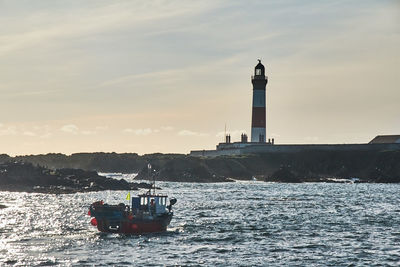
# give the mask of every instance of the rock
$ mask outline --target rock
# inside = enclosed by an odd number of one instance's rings
[[[152,168],[151,174],[146,166],[140,170],[136,178],[137,179],[149,180],[153,180],[154,178],[158,181],[190,182],[225,182],[229,181],[224,176],[219,175],[205,164],[204,160],[196,158],[188,157],[181,157],[177,158],[173,158],[169,159],[167,158],[162,161],[155,161],[151,162]]]
[[[129,183],[125,180],[120,180],[99,176],[97,172],[80,170],[67,168],[55,170],[50,170],[39,166],[35,166],[31,163],[17,162],[9,162],[0,165],[0,188],[4,191],[22,191],[29,192],[52,193],[69,193],[95,191],[110,190],[136,190],[139,188],[148,188],[152,185],[143,183],[139,184],[135,183]]]
[[[282,167],[264,180],[267,182],[274,182],[293,183],[301,183],[302,181],[295,172],[292,171],[290,167],[289,167],[286,166]]]

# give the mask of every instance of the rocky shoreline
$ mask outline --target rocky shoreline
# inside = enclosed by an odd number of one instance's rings
[[[348,182],[389,183],[400,183],[400,151],[315,151],[310,150],[293,153],[271,153],[237,156],[224,156],[213,158],[205,158],[193,157],[182,154],[151,154],[140,156],[134,153],[79,153],[70,155],[56,154],[36,155],[12,157],[5,155],[0,155],[0,162],[11,162],[15,161],[29,163],[50,170],[57,170],[62,175],[67,176],[70,174],[59,171],[64,169],[68,172],[75,172],[71,169],[81,169],[87,172],[105,172],[138,173],[136,179],[145,180],[152,180],[154,176],[158,181],[189,182],[229,182],[233,180],[250,180],[255,179],[270,182]],[[149,162],[152,166],[152,172],[149,177],[147,166]],[[90,183],[86,183],[85,187],[90,189]],[[125,183],[124,187],[129,187]]]
[[[137,190],[141,188],[149,189],[152,185],[148,183],[132,183],[128,182],[123,179],[119,180],[98,175],[96,171],[87,171],[79,169],[72,169],[68,168],[52,170],[39,166],[35,166],[31,163],[21,162],[8,162],[0,164],[0,191],[25,192],[47,193],[58,194],[98,191],[111,190]]]
[[[197,158],[186,156],[180,157],[176,156],[170,157],[166,155],[152,158],[152,163],[158,171],[156,175],[158,180],[192,182],[229,182],[233,180],[249,180],[256,179],[260,181],[290,183],[313,182],[338,183],[400,183],[400,151],[367,152],[363,151],[332,151],[328,152],[314,151],[305,151],[296,153],[272,153],[238,156],[228,156],[213,158]],[[144,167],[139,171],[138,178],[146,179],[148,170]]]

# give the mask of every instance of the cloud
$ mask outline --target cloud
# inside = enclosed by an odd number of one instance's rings
[[[92,135],[98,134],[101,131],[108,129],[108,127],[104,126],[98,126],[93,129],[80,130],[75,124],[68,124],[61,127],[61,131],[72,134]]]
[[[161,127],[161,129],[142,128],[138,129],[134,129],[128,128],[123,130],[123,133],[132,133],[138,135],[143,135],[141,136],[148,135],[161,132],[162,130],[165,131],[169,131],[173,130],[173,127],[168,127],[168,126],[166,127]]]
[[[32,10],[32,14],[24,17],[24,18],[16,16],[11,22],[5,19],[0,21],[4,23],[8,21],[10,25],[20,25],[20,21],[23,20],[25,25],[30,25],[25,31],[12,26],[10,32],[0,35],[0,56],[18,49],[50,42],[61,39],[75,39],[79,37],[100,34],[104,32],[127,28],[137,28],[159,22],[181,17],[189,17],[195,14],[203,12],[210,9],[210,6],[216,6],[213,1],[194,3],[184,3],[180,1],[170,1],[161,5],[155,2],[130,1],[132,2],[119,3],[91,6],[90,4],[86,5],[72,5],[68,8],[62,8],[50,10]]]
[[[96,131],[86,130],[84,130],[80,132],[84,135],[93,135],[97,133]]]
[[[18,134],[17,128],[14,126],[8,126],[10,127],[0,129],[0,134],[1,136],[6,135],[14,135]]]
[[[30,137],[47,135],[50,134],[51,136],[50,130],[51,130],[50,126],[46,125],[45,126],[33,125],[5,125],[1,124],[0,127],[0,135],[3,136],[25,136]]]
[[[123,132],[126,133],[134,133],[135,130],[130,128],[126,128],[128,129],[124,129]]]
[[[159,132],[159,130],[153,130],[149,128],[139,129],[132,129],[128,128],[123,130],[124,133],[133,133],[137,135],[145,136],[146,135],[150,135],[150,134]]]
[[[103,131],[108,129],[108,126],[96,126],[95,129],[97,131]]]
[[[162,129],[161,130],[167,131],[171,131],[175,128],[171,126],[164,126],[160,128]]]
[[[74,134],[78,134],[79,130],[79,129],[76,125],[72,124],[67,124],[69,125],[63,125],[65,126],[61,127],[61,131],[68,133]]]
[[[24,130],[23,135],[28,136],[36,136],[36,134],[30,131],[25,131]]]
[[[146,129],[138,129],[133,132],[137,135],[148,135],[154,132],[153,131],[153,130],[149,128],[144,128]]]
[[[50,138],[53,134],[49,132],[46,133],[40,136],[40,138]]]
[[[80,131],[81,134],[86,135],[94,135],[99,133],[99,132],[107,130],[109,128],[106,126],[96,126],[94,130],[84,130]]]
[[[200,137],[207,136],[209,135],[206,133],[204,133],[196,132],[188,130],[182,130],[177,134],[180,136],[196,136]]]

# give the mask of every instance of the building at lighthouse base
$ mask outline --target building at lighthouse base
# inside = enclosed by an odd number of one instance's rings
[[[392,138],[384,138],[387,136],[378,136],[376,137],[368,143],[350,144],[274,144],[271,142],[264,143],[246,142],[220,143],[217,145],[215,150],[194,150],[190,152],[190,156],[199,157],[235,156],[240,155],[272,153],[294,153],[308,151],[400,151],[400,135],[397,135],[396,141]],[[373,141],[375,140],[379,140],[379,142]]]

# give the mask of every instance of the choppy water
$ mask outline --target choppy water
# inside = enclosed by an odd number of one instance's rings
[[[24,266],[29,265],[70,265],[75,266],[110,265],[121,266],[126,265],[145,266],[173,265],[271,266],[294,265],[307,266],[400,265],[400,185],[368,184],[281,184],[257,182],[238,183],[214,184],[159,183],[169,195],[178,198],[170,230],[166,233],[137,236],[123,236],[115,234],[102,234],[89,224],[89,218],[86,214],[89,203],[101,199],[117,203],[124,202],[127,191],[87,193],[80,193],[69,195],[55,195],[0,192],[0,203],[8,207],[0,210],[0,265]]]

